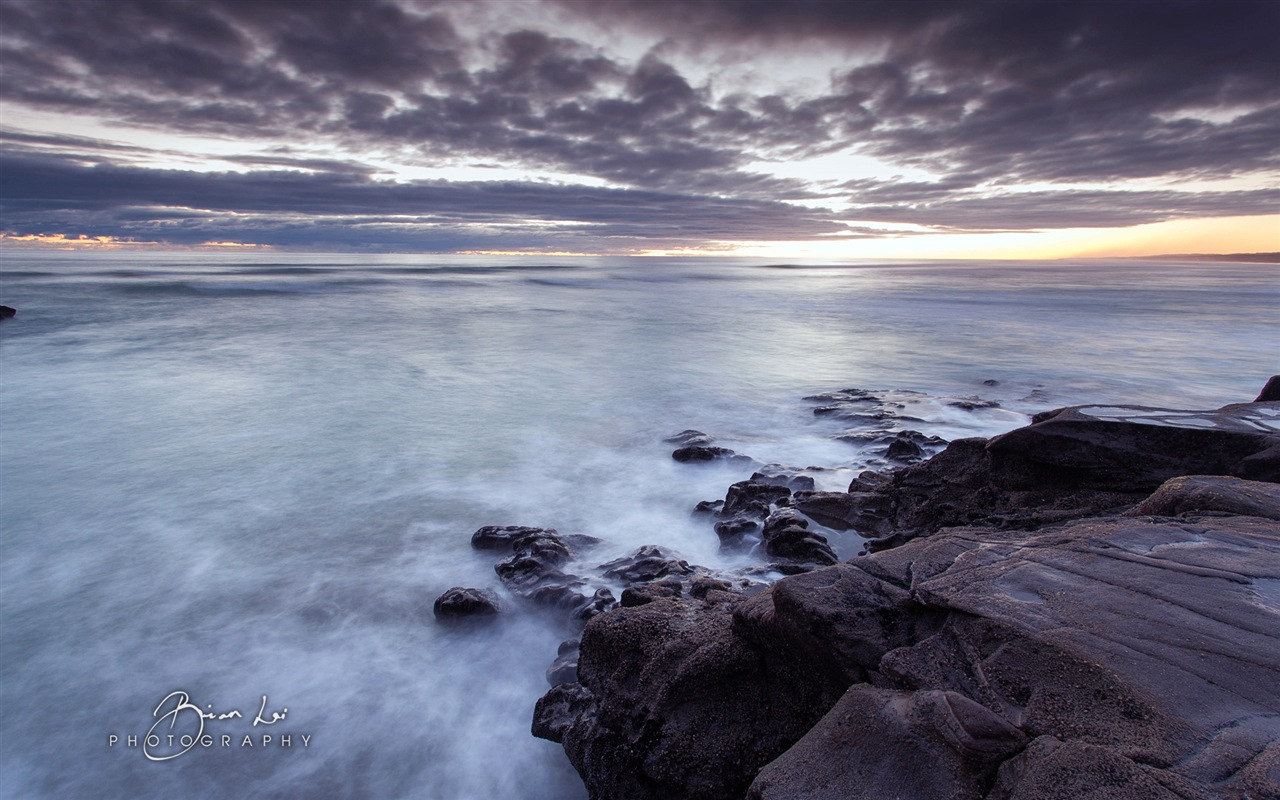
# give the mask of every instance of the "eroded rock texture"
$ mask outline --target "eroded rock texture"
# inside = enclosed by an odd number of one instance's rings
[[[593,797],[602,800],[902,798],[964,800],[1100,800],[1104,798],[1280,798],[1280,486],[1276,482],[1278,405],[1260,402],[1206,412],[1094,407],[1062,410],[994,441],[962,440],[924,464],[857,480],[850,494],[796,492],[790,507],[825,523],[842,521],[861,531],[873,520],[884,537],[880,551],[784,579],[752,595],[710,589],[700,598],[659,594],[594,618],[584,629],[576,682],[558,685],[538,703],[534,732],[562,743]],[[776,512],[775,527],[805,531],[801,522]]]
[[[778,582],[749,599],[714,591],[709,602],[662,600],[605,614],[586,625],[578,683],[556,688],[539,706],[540,734],[561,741],[596,798],[741,798],[749,784],[753,798],[1059,798],[1055,775],[1067,770],[1078,797],[1142,797],[1153,786],[1173,797],[1276,796],[1280,785],[1280,537],[1273,519],[1190,515],[1177,520],[1115,517],[1078,521],[1032,535],[964,528]]]

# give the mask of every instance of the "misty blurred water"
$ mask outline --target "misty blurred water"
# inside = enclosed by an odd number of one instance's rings
[[[835,467],[828,488],[846,483],[865,455],[829,437],[839,425],[813,416],[804,394],[845,387],[917,389],[938,396],[982,394],[1003,408],[970,413],[935,403],[925,431],[949,437],[1000,433],[1038,409],[1085,402],[1207,407],[1249,400],[1279,366],[1274,325],[1280,282],[1270,265],[1133,263],[780,265],[746,259],[524,259],[481,257],[147,253],[28,253],[0,252],[0,300],[20,312],[0,328],[0,789],[7,798],[513,798],[561,800],[585,795],[558,747],[528,735],[533,703],[547,687],[542,673],[568,631],[555,618],[517,609],[489,629],[466,631],[436,626],[430,602],[449,585],[497,586],[492,554],[472,551],[468,536],[482,524],[536,524],[605,538],[591,564],[658,542],[705,566],[734,566],[708,525],[688,516],[696,501],[718,497],[744,470],[675,464],[661,438],[694,427],[762,461]],[[243,717],[206,722],[214,744],[156,763],[126,741],[151,729],[157,704],[176,689],[212,712],[242,711]],[[251,725],[266,696],[265,713],[289,709],[275,726]]]

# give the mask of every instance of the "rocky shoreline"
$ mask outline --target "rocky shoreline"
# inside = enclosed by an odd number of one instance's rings
[[[591,576],[567,575],[559,568],[597,541],[529,527],[478,530],[472,544],[508,554],[495,568],[508,591],[528,602],[558,608],[583,626],[580,640],[567,640],[547,675],[552,688],[536,705],[533,734],[561,743],[594,799],[611,800],[866,798],[1045,800],[1052,798],[1280,798],[1280,386],[1274,377],[1257,401],[1205,412],[1087,405],[1047,412],[1002,437],[941,442],[913,431],[876,429],[892,399],[856,389],[815,397],[817,412],[873,429],[848,433],[883,448],[886,469],[860,474],[845,492],[818,491],[804,472],[768,466],[729,488],[724,500],[699,504],[726,549],[749,548],[765,561],[757,574],[716,574],[656,547],[599,566],[598,576],[626,586],[619,601]],[[455,588],[436,604],[441,619],[469,619],[498,610],[497,597]],[[672,438],[678,461],[745,459],[695,430]],[[865,537],[866,553],[841,562],[821,532],[852,530]]]

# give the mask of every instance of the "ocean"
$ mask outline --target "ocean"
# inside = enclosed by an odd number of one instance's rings
[[[946,438],[1000,434],[1046,408],[1090,402],[1204,409],[1251,399],[1280,364],[1275,313],[1280,306],[1280,273],[1274,265],[1140,261],[784,264],[762,260],[168,252],[0,252],[0,301],[19,312],[0,326],[0,789],[11,798],[395,798],[572,800],[586,795],[559,747],[529,735],[533,703],[548,687],[543,674],[569,630],[560,618],[513,602],[491,626],[439,626],[431,602],[449,586],[498,587],[493,554],[472,550],[469,535],[482,525],[536,525],[603,538],[583,568],[655,543],[692,562],[726,570],[757,563],[751,554],[722,554],[709,524],[689,511],[751,473],[750,466],[677,464],[664,437],[692,428],[762,462],[817,468],[820,488],[841,489],[876,453],[835,438],[841,422],[814,414],[806,395],[845,388],[912,390],[910,427]],[[858,552],[858,536],[831,534],[841,556]],[[967,410],[949,404],[972,395],[1000,405]]]

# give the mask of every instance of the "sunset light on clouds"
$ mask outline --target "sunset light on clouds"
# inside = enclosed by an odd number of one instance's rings
[[[88,2],[6,0],[0,1],[2,246],[202,246],[231,243],[303,250],[751,255],[824,258],[935,257],[1025,258],[1280,250],[1280,63],[1274,45],[1280,6],[1270,2],[828,2],[531,0],[516,2]]]

